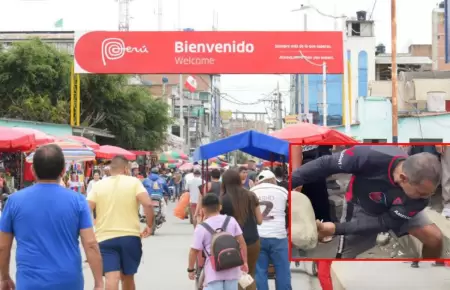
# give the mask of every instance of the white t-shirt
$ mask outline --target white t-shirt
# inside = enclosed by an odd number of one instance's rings
[[[260,237],[265,238],[276,238],[281,239],[287,237],[286,225],[285,224],[286,210],[288,197],[288,193],[286,189],[277,185],[267,183],[263,183],[253,187],[251,191],[255,193],[259,200],[260,204],[260,209],[263,215],[263,223],[257,227]]]
[[[199,187],[202,185],[202,181],[201,177],[193,177],[193,178],[189,180],[187,184],[187,188],[189,192],[190,196],[190,203],[198,203],[199,195],[200,195],[200,191]]]

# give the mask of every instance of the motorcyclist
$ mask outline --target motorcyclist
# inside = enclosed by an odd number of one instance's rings
[[[166,214],[166,203],[164,199],[164,195],[169,194],[169,189],[167,185],[166,180],[163,178],[158,174],[159,172],[158,168],[152,168],[151,173],[145,180],[144,178],[143,184],[147,191],[150,195],[156,195],[161,197],[161,214],[164,220],[165,220]]]

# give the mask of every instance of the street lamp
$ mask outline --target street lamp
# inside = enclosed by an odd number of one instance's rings
[[[301,7],[297,9],[291,10],[291,12],[297,12],[302,11],[313,10],[319,14],[319,15],[337,20],[338,19],[342,19],[343,24],[342,28],[343,36],[343,59],[344,71],[342,83],[343,88],[342,89],[344,96],[344,113],[345,133],[350,136],[351,132],[351,127],[350,104],[350,97],[348,94],[348,88],[345,84],[345,79],[346,81],[348,76],[347,57],[347,52],[346,45],[347,41],[346,26],[346,22],[348,17],[344,15],[340,16],[337,16],[324,13],[312,5],[301,5]],[[323,81],[324,107],[324,125],[326,125],[326,115],[327,111],[326,104],[326,75]],[[304,25],[306,31],[307,29],[307,16],[305,12],[304,17]],[[323,64],[324,69],[323,69],[325,76],[326,74],[326,63]]]

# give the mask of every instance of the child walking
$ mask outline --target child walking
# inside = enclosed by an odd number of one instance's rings
[[[238,280],[240,279],[242,272],[248,272],[246,246],[241,229],[236,220],[232,217],[220,214],[221,206],[219,198],[215,193],[210,193],[205,195],[202,201],[202,209],[205,220],[195,228],[193,242],[189,254],[188,275],[191,280],[195,280],[195,268],[196,260],[202,250],[205,253],[206,259],[204,267],[204,279],[203,284],[204,290],[234,290],[238,289]]]

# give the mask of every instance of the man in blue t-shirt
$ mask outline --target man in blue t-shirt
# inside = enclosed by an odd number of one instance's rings
[[[35,153],[33,160],[33,169],[37,183],[10,196],[7,202],[0,221],[0,246],[3,250],[0,256],[0,277],[3,285],[9,285],[1,289],[13,289],[14,283],[9,273],[10,253],[14,237],[17,243],[16,256],[17,271],[16,276],[17,290],[84,290],[84,282],[82,268],[82,259],[79,246],[80,237],[95,280],[95,289],[104,289],[102,277],[103,272],[101,257],[98,244],[95,237],[90,209],[84,196],[60,186],[59,182],[64,173],[65,167],[65,162],[62,150],[57,145],[51,144],[39,148]]]

